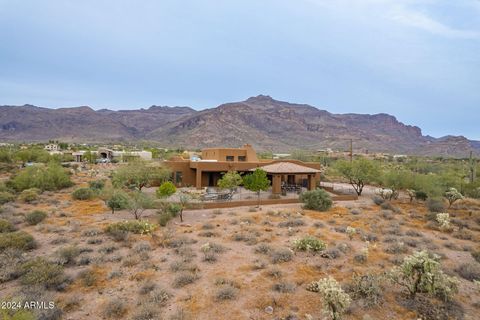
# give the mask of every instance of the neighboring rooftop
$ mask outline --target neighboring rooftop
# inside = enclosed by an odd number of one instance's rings
[[[272,174],[296,174],[300,173],[305,174],[313,174],[321,172],[320,170],[315,169],[290,162],[277,162],[272,164],[271,164],[260,167],[262,169],[266,171],[267,173]],[[254,171],[255,169],[250,170]]]

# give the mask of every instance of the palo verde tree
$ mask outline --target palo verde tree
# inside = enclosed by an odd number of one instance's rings
[[[236,188],[241,185],[243,181],[241,176],[238,172],[234,171],[230,171],[228,172],[223,174],[222,178],[218,181],[218,186],[222,189],[229,189],[230,191]]]
[[[358,196],[362,194],[364,186],[369,183],[375,181],[379,174],[379,170],[378,167],[374,161],[362,158],[351,161],[347,161],[343,160],[337,162],[335,167],[339,173],[347,179],[354,189]]]
[[[258,201],[257,207],[260,207],[260,192],[268,190],[270,186],[270,181],[267,176],[267,173],[263,169],[257,168],[254,172],[244,176],[243,179],[243,184],[246,189],[257,193],[257,197]]]
[[[134,217],[137,220],[141,218],[146,209],[149,209],[153,207],[153,201],[149,196],[145,194],[140,191],[133,191],[128,194],[128,198],[127,207],[130,212]]]
[[[141,191],[143,187],[148,186],[151,182],[156,181],[166,181],[170,176],[170,171],[163,167],[154,167],[148,166],[145,161],[138,160],[129,163],[126,165],[119,168],[113,175],[112,183],[116,187],[125,187],[136,190]]]

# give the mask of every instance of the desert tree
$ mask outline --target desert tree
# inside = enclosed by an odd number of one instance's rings
[[[231,191],[241,185],[243,181],[241,176],[238,172],[234,171],[230,171],[223,174],[222,178],[218,180],[218,186],[222,189],[228,189]]]
[[[167,168],[161,167],[154,167],[148,166],[146,162],[141,160],[137,160],[128,163],[128,164],[119,168],[113,175],[112,182],[115,187],[126,187],[131,189],[135,189],[140,191],[146,186],[150,185],[154,181],[167,181],[170,177],[170,172]]]
[[[192,199],[190,195],[183,193],[179,195],[179,203],[178,214],[180,218],[180,221],[183,222],[183,215],[184,209],[185,209],[189,206]]]
[[[339,173],[347,179],[354,189],[358,196],[362,194],[364,186],[369,183],[374,182],[378,178],[379,172],[378,167],[374,161],[362,158],[351,161],[347,161],[343,160],[337,162],[335,167]]]
[[[136,220],[140,219],[143,215],[146,209],[149,209],[153,207],[153,202],[152,198],[145,194],[140,191],[133,191],[128,194],[128,197],[127,208],[134,217]]]
[[[112,214],[114,214],[115,210],[119,210],[126,209],[129,205],[129,199],[127,194],[122,190],[113,190],[109,196],[106,200],[106,204],[111,210]]]
[[[270,180],[268,179],[266,171],[258,167],[255,171],[243,177],[243,184],[246,189],[257,193],[257,197],[258,201],[257,207],[260,207],[260,192],[268,190],[270,186]]]
[[[450,188],[445,192],[444,196],[447,200],[449,202],[449,206],[450,208],[453,204],[455,202],[464,198],[462,194],[455,188]]]

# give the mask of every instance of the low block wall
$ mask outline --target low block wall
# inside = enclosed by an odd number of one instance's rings
[[[253,199],[251,200],[234,201],[216,202],[205,202],[193,205],[195,206],[190,209],[192,210],[199,209],[214,209],[229,208],[245,206],[256,206],[259,200]],[[289,204],[300,203],[299,198],[291,198],[287,199],[260,199],[260,205],[266,205]],[[356,195],[337,195],[332,197],[333,202],[340,201],[351,201],[359,199]]]

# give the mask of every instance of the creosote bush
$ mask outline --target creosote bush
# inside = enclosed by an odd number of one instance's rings
[[[326,211],[331,208],[333,203],[331,198],[329,194],[325,190],[321,189],[318,189],[305,192],[300,195],[300,201],[304,203],[304,208],[313,210],[322,211]]]
[[[343,291],[340,285],[335,279],[331,277],[320,279],[319,281],[313,282],[308,285],[307,290],[310,291],[319,293],[322,297],[323,307],[324,313],[330,318],[334,320],[339,320],[343,314],[347,309],[351,303],[351,299],[349,295]]]
[[[315,252],[322,251],[326,249],[326,244],[322,241],[321,240],[311,236],[308,236],[301,239],[297,239],[293,241],[293,246],[295,250],[304,251],[311,251]]]
[[[95,191],[89,188],[77,188],[72,194],[73,199],[78,200],[89,200],[94,198],[96,194]]]
[[[22,191],[18,198],[21,201],[26,203],[30,203],[37,200],[39,197],[40,192],[41,194],[41,190],[36,188],[31,188]]]
[[[39,210],[35,210],[35,211],[28,213],[25,217],[25,221],[30,225],[36,225],[44,220],[47,216],[48,215],[44,212]]]
[[[60,265],[51,262],[41,257],[39,257],[34,259],[23,264],[21,268],[23,273],[20,279],[22,284],[27,285],[41,285],[48,289],[53,289],[60,290],[64,289],[65,285],[68,281],[64,274],[63,269]]]
[[[0,253],[9,248],[25,251],[33,249],[36,247],[36,243],[33,237],[29,234],[23,231],[17,231],[13,232],[5,233],[0,233]]]
[[[16,230],[13,224],[9,221],[4,219],[0,219],[0,233],[5,233],[12,232]]]

